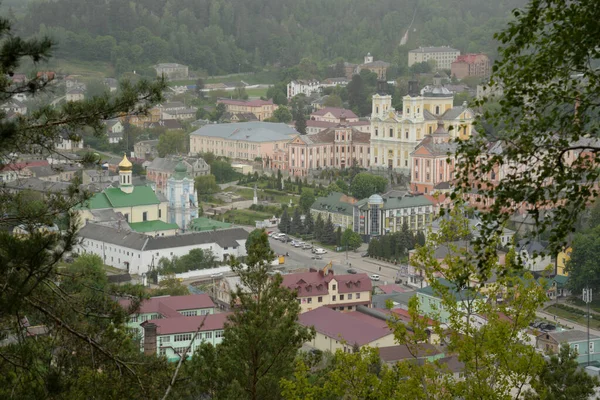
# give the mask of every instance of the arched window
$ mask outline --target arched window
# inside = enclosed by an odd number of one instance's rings
[[[436,113],[435,111],[436,115],[439,115],[440,111],[440,110],[439,106],[436,106]]]

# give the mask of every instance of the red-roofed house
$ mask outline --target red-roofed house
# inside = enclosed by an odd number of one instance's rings
[[[216,345],[222,341],[224,326],[230,313],[221,313],[219,314],[212,314],[192,316],[181,316],[173,318],[163,319],[153,319],[142,323],[145,338],[143,350],[145,354],[150,355],[158,354],[166,356],[169,361],[178,361],[181,354],[186,354],[187,357],[191,357],[196,349],[204,342],[210,343]],[[189,346],[189,352],[186,352]]]
[[[459,55],[451,65],[451,75],[456,77],[458,79],[462,79],[466,77],[473,76],[484,78],[489,77],[491,70],[491,62],[487,55],[479,53],[475,54],[469,54]]]
[[[394,335],[388,326],[380,325],[383,321],[365,314],[357,313],[342,313],[336,312],[327,307],[321,307],[299,315],[299,323],[304,326],[315,328],[316,334],[312,341],[308,342],[307,344],[318,350],[335,352],[338,348],[346,352],[352,352],[354,346],[363,347],[363,346],[378,347],[391,346],[395,345]],[[367,319],[373,319],[374,321],[368,323]],[[360,318],[356,316],[360,314]]]
[[[307,134],[309,135],[318,133],[329,128],[335,127],[339,125],[338,123],[332,122],[313,120],[311,119],[306,121],[307,125]],[[361,132],[370,133],[370,121],[362,121],[358,120],[353,122],[346,122],[346,126],[353,128]]]
[[[10,164],[4,165],[0,171],[0,182],[12,182],[18,179],[25,178],[33,177],[33,173],[28,167],[48,167],[49,165],[48,160],[42,160],[40,161],[33,161],[17,163]]]
[[[356,310],[357,305],[362,305],[370,307],[371,299],[372,284],[367,274],[347,274],[334,276],[334,271],[326,268],[319,271],[312,269],[308,272],[284,275],[282,285],[292,290],[297,291],[297,299],[301,307],[301,312],[306,312],[324,306],[341,311],[349,311]]]
[[[274,104],[272,100],[267,101],[258,99],[246,100],[242,100],[224,99],[222,98],[217,100],[217,104],[224,104],[226,108],[226,112],[233,114],[239,114],[250,113],[254,114],[259,121],[262,121],[273,116],[273,112],[278,108],[278,105]]]
[[[130,315],[127,326],[133,332],[140,337],[140,345],[143,350],[144,343],[144,330],[142,327],[142,323],[150,320],[161,319],[165,321],[186,316],[200,316],[214,314],[215,306],[211,298],[206,294],[196,294],[194,295],[153,297],[149,299],[142,301],[138,309],[133,311]],[[131,299],[122,299],[118,302],[123,308],[128,309],[131,307]]]
[[[375,290],[375,294],[382,294],[401,293],[406,292],[406,290],[399,285],[397,284],[388,284],[386,285],[381,285],[376,287]]]
[[[332,122],[337,124],[341,123],[342,119],[348,122],[357,122],[359,119],[353,111],[347,109],[341,108],[330,107],[326,107],[312,113],[310,116],[311,120],[328,122]]]

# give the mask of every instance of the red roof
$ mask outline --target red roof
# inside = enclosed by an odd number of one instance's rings
[[[406,290],[400,286],[396,284],[389,284],[385,285],[381,285],[377,287],[384,292],[386,294],[394,293],[394,292],[398,293],[402,293],[407,291]]]
[[[329,107],[325,107],[312,113],[311,115],[318,116],[323,116],[327,114],[327,113],[331,113],[334,117],[339,119],[342,115],[342,113],[343,113],[346,119],[354,118],[358,118],[358,116],[351,110],[346,109],[342,108]]]
[[[411,320],[411,316],[409,314],[408,310],[406,310],[399,308],[395,308],[390,311],[394,313],[399,317],[399,319],[403,321],[407,321],[407,322]],[[430,325],[434,325],[435,322],[431,319],[424,317],[421,318],[425,318],[429,326]]]
[[[314,271],[284,275],[282,285],[292,290],[297,290],[299,296],[315,296],[328,294],[329,283],[333,278],[338,282],[338,293],[350,293],[368,291],[372,291],[372,284],[367,274],[352,274],[334,275],[333,270],[329,270],[328,274],[324,276],[320,271]]]
[[[223,329],[228,317],[231,313],[219,313],[217,314],[209,314],[205,316],[181,316],[176,318],[156,319],[145,322],[141,325],[152,323],[157,326],[157,335],[164,335],[195,332],[198,331],[206,331],[219,330]]]
[[[228,105],[238,105],[243,106],[258,107],[268,105],[272,105],[274,104],[272,100],[272,99],[267,101],[258,99],[248,100],[243,100],[223,99],[218,99],[216,103],[220,103]]]
[[[338,126],[338,123],[334,122],[325,121],[307,120],[306,123],[307,123],[307,127],[316,127],[329,128]],[[370,121],[356,121],[352,122],[347,122],[346,125],[350,127],[357,126],[363,126],[370,125]]]
[[[370,323],[365,323],[365,317],[357,318],[347,313],[338,312],[326,307],[320,307],[302,314],[299,317],[299,323],[305,326],[314,326],[316,331],[328,337],[338,340],[344,340],[351,346],[355,344],[361,346],[372,342],[393,333],[388,327],[378,327],[376,322]]]
[[[23,168],[30,167],[49,166],[49,164],[47,160],[42,160],[40,161],[33,161],[17,163],[9,164],[5,165],[0,171],[13,171],[22,170]]]
[[[180,317],[179,311],[208,308],[214,308],[215,306],[210,297],[206,294],[194,294],[196,295],[175,296],[155,297],[145,300],[142,302],[138,311],[139,314],[154,313],[158,313],[166,317]],[[119,304],[125,308],[129,307],[131,300],[127,299],[119,299]]]
[[[481,56],[486,57],[485,54],[479,53],[471,53],[467,54],[459,55],[454,62],[462,62],[466,63],[471,64],[477,61]]]
[[[350,293],[366,291],[372,291],[372,283],[369,277],[366,273],[360,273],[358,274],[353,274],[339,275],[335,276],[335,280],[338,281],[338,293]]]

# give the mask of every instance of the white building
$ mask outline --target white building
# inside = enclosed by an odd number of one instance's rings
[[[85,92],[83,89],[79,88],[73,88],[75,89],[68,90],[66,94],[66,101],[69,102],[73,102],[80,101],[84,100],[85,96]]]
[[[295,80],[290,82],[287,86],[287,94],[288,100],[299,94],[304,94],[308,97],[313,93],[320,91],[322,86],[319,81],[313,80]]]
[[[63,151],[69,151],[83,149],[84,145],[83,139],[77,140],[71,138],[67,132],[61,132],[55,144],[56,150]]]
[[[419,47],[418,49],[410,50],[408,54],[408,65],[409,67],[417,63],[426,62],[432,59],[436,64],[436,69],[451,69],[451,65],[460,54],[459,50],[446,46],[442,46],[440,47]]]
[[[143,274],[156,267],[162,257],[169,259],[175,256],[180,257],[186,255],[193,249],[211,250],[217,260],[226,260],[231,256],[237,257],[246,255],[245,243],[249,233],[241,228],[236,228],[213,231],[197,232],[171,236],[160,236],[154,237],[124,229],[113,228],[92,223],[87,223],[78,233],[81,241],[75,246],[75,251],[80,254],[89,253],[99,255],[106,264],[133,274]]]
[[[525,268],[531,271],[538,272],[543,271],[553,264],[551,256],[547,253],[544,245],[538,241],[526,239],[523,239],[518,242],[516,250],[517,254],[520,255],[523,264]]]
[[[168,213],[169,222],[177,224],[184,231],[188,229],[191,220],[198,217],[198,204],[196,194],[194,187],[194,180],[188,177],[187,172],[187,167],[181,160],[176,166],[173,175],[167,180],[167,189],[166,194],[169,200]]]
[[[117,119],[107,120],[103,122],[106,127],[106,131],[110,144],[118,144],[123,138],[124,127],[120,120]]]
[[[167,79],[188,79],[188,68],[187,66],[175,63],[160,63],[152,67],[156,70],[158,78],[164,75]]]

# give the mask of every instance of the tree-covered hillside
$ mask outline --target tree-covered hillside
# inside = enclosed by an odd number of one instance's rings
[[[180,62],[212,74],[243,71],[266,65],[294,66],[305,56],[325,63],[341,57],[348,61],[358,61],[369,51],[377,58],[405,65],[407,50],[420,45],[451,45],[463,51],[484,51],[494,55],[496,50],[491,35],[505,26],[511,9],[524,4],[524,0],[243,0],[58,0],[31,2],[26,16],[17,19],[22,35],[49,34],[60,44],[56,57],[95,61],[110,61],[121,72],[160,62]],[[401,39],[412,22],[406,46],[400,46]]]

